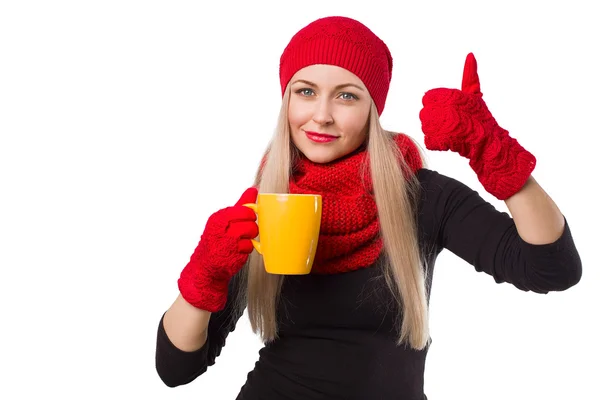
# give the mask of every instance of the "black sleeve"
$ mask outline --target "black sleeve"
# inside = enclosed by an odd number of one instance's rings
[[[155,360],[156,369],[160,378],[167,386],[172,387],[188,384],[206,371],[208,367],[213,365],[225,344],[228,334],[234,330],[237,322],[244,312],[244,308],[237,306],[238,286],[239,282],[238,273],[230,282],[227,301],[224,309],[211,315],[209,322],[206,343],[199,349],[192,352],[182,351],[171,342],[166,333],[163,325],[164,313],[161,318],[158,327]]]
[[[418,172],[423,186],[422,212],[430,227],[434,227],[433,235],[438,245],[449,250],[475,267],[478,272],[482,271],[494,277],[497,283],[507,282],[522,290],[540,293],[565,290],[579,282],[582,272],[581,260],[566,220],[563,233],[554,243],[536,245],[525,242],[518,234],[514,221],[508,213],[498,211],[475,191],[455,179],[445,176],[434,171],[424,169]]]

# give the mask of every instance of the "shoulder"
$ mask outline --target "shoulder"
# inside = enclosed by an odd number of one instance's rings
[[[441,219],[448,212],[456,212],[460,210],[472,210],[484,206],[491,206],[479,194],[477,191],[459,180],[430,169],[422,168],[415,173],[419,186],[419,206],[423,213],[437,214]]]
[[[421,168],[414,173],[424,190],[432,192],[440,191],[455,190],[467,191],[469,192],[474,191],[462,182],[454,178],[431,169],[425,168]]]
[[[421,187],[421,192],[424,201],[446,202],[452,198],[463,198],[470,197],[474,195],[478,196],[478,192],[457,179],[434,170],[426,168],[422,168],[415,172],[415,175]]]
[[[458,189],[462,191],[472,192],[472,190],[460,181],[437,171],[427,168],[423,160],[423,154],[419,146],[415,140],[407,134],[401,133],[394,133],[393,137],[400,153],[404,159],[407,165],[415,175],[423,188],[429,191],[452,190]]]

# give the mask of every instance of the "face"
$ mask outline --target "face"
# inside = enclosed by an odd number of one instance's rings
[[[352,73],[340,67],[329,65],[312,65],[298,71],[291,79],[291,89],[288,113],[292,139],[295,146],[310,160],[317,163],[325,163],[333,161],[352,152],[362,145],[366,139],[368,130],[368,123],[371,101],[368,91],[360,79]]]

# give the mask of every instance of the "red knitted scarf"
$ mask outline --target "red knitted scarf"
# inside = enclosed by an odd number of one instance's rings
[[[379,232],[380,228],[368,162],[367,150],[360,150],[333,162],[325,164],[314,163],[304,157],[300,157],[290,183],[290,193],[322,194],[322,216],[319,240],[312,274],[331,274],[350,271],[370,266],[377,260],[381,253],[383,245]],[[397,144],[408,165],[414,172],[422,167],[421,158],[415,145],[407,136],[400,134],[394,137]]]

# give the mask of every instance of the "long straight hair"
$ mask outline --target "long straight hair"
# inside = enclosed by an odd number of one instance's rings
[[[367,149],[375,199],[386,261],[383,265],[383,273],[386,283],[398,306],[401,314],[398,319],[398,345],[407,344],[415,350],[422,350],[429,342],[428,311],[425,283],[426,269],[418,242],[417,219],[418,180],[410,171],[394,140],[395,133],[382,129],[376,107],[371,103]],[[265,271],[262,256],[254,251],[240,274],[241,281],[238,306],[242,308],[247,305],[252,331],[259,334],[265,344],[278,338],[277,311],[284,276],[269,274]],[[288,87],[284,94],[276,130],[267,150],[268,155],[256,173],[255,184],[260,192],[289,193],[289,184],[293,166],[298,155],[296,148],[292,145],[288,116],[290,91]]]

